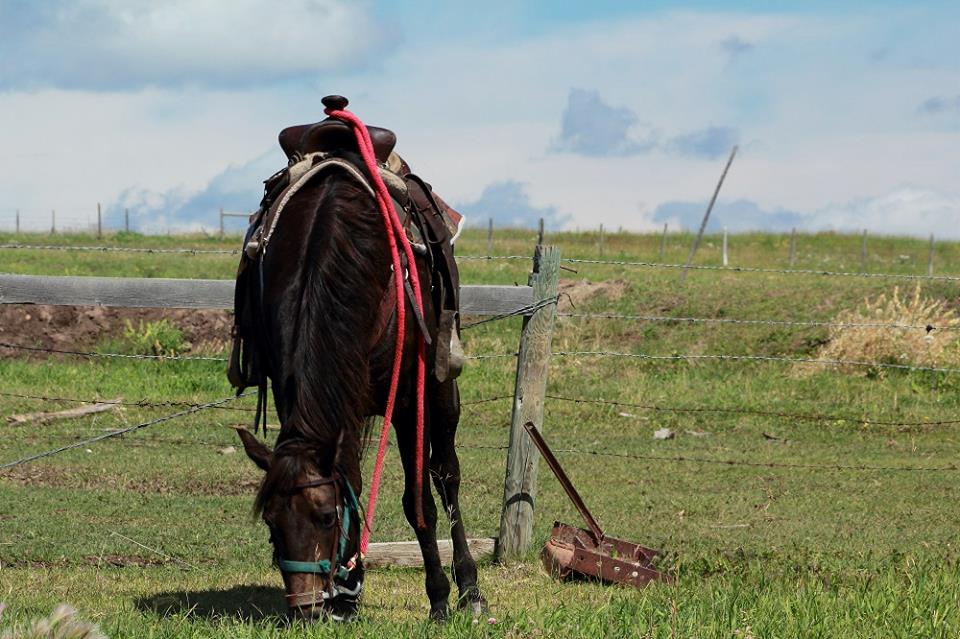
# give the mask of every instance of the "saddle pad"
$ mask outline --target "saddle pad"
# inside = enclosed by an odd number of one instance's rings
[[[450,243],[453,244],[459,236],[465,224],[465,217],[447,204],[436,192],[433,192],[433,196],[437,203],[440,209],[446,226],[450,234]]]

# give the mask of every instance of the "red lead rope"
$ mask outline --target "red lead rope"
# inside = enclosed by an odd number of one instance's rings
[[[397,329],[393,367],[381,434],[366,509],[366,521],[361,535],[360,554],[365,555],[369,541],[382,474],[389,433],[398,387],[404,347],[406,306],[404,296],[404,273],[401,265],[398,242],[402,248],[409,266],[408,272],[416,303],[422,317],[423,307],[420,283],[413,252],[402,224],[394,208],[388,190],[379,173],[372,142],[366,127],[356,115],[347,110],[335,110],[328,108],[324,110],[328,116],[347,122],[352,126],[361,155],[371,176],[386,229],[393,265],[396,299]],[[424,335],[418,335],[415,476],[415,509],[418,528],[425,528],[422,498],[423,486],[424,437],[425,344]]]

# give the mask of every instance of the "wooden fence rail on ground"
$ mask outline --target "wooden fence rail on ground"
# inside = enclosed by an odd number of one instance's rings
[[[548,303],[556,299],[561,252],[554,247],[537,246],[529,286],[466,285],[461,287],[460,310],[462,316],[507,316],[518,313],[525,315],[519,341],[512,423],[499,538],[469,540],[475,555],[484,556],[494,553],[510,556],[525,553],[531,544],[537,455],[522,426],[528,420],[542,427],[547,364],[556,306]],[[235,280],[140,278],[24,275],[0,273],[0,304],[39,304],[69,306],[98,306],[146,308],[233,309]],[[379,565],[419,565],[419,551],[415,542],[391,542],[376,549],[369,561]]]

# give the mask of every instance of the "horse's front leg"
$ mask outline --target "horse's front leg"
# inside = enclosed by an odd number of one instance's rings
[[[486,603],[479,590],[476,563],[470,552],[459,500],[461,478],[459,461],[455,447],[455,436],[460,414],[459,391],[455,380],[450,380],[433,388],[430,397],[432,449],[430,466],[435,486],[440,495],[443,507],[449,517],[453,552],[452,574],[459,590],[458,608],[468,609],[476,616],[486,612]]]
[[[417,529],[416,508],[415,504],[416,478],[415,454],[416,446],[415,417],[408,415],[398,415],[394,422],[405,478],[405,487],[403,497],[403,506],[406,518],[414,530],[420,547],[424,563],[426,592],[430,601],[430,617],[435,620],[445,620],[449,614],[448,603],[450,584],[443,570],[436,538],[437,511],[431,490],[428,474],[429,464],[425,462],[423,466],[422,489],[422,500],[423,512],[426,528]],[[429,445],[429,427],[425,425],[425,447]]]

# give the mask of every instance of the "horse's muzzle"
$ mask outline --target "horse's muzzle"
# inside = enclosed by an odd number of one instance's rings
[[[356,616],[358,608],[358,600],[354,597],[342,596],[318,598],[314,601],[308,600],[291,601],[288,614],[291,621],[315,622],[320,621],[341,622],[353,620]]]

